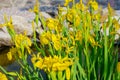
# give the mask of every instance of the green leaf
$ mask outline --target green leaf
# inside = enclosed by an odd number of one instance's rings
[[[7,72],[7,75],[13,76],[17,76],[17,73],[15,72]]]

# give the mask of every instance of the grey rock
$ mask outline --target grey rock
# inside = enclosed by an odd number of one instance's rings
[[[11,7],[13,8],[2,8],[0,11],[0,23],[3,23],[4,21],[4,15],[5,13],[8,17],[8,18],[13,15],[16,15],[21,16],[25,18],[26,18],[27,21],[30,22],[35,18],[35,14],[33,12],[25,11],[21,11],[17,8],[15,7]]]
[[[25,32],[23,31],[27,31],[27,35],[31,35],[32,33],[32,28],[31,23],[34,19],[35,18],[35,14],[31,12],[27,11],[21,11],[16,8],[2,8],[0,11],[0,24],[3,24],[5,22],[4,19],[4,15],[6,14],[9,21],[10,17],[12,17],[14,28],[17,33],[20,33],[18,34]]]
[[[41,12],[42,16],[46,19],[48,18],[52,18],[49,14],[45,12]]]
[[[0,29],[0,47],[4,45],[9,46],[13,45],[12,44],[10,35],[7,33],[9,32],[7,32],[2,29]],[[5,27],[4,28],[6,31]]]
[[[27,11],[21,11],[16,8],[2,8],[0,11],[0,24],[3,24],[5,22],[4,19],[4,14],[6,14],[9,21],[10,17],[12,17],[12,24],[13,22],[15,32],[18,34],[24,33],[26,30],[27,36],[32,36],[33,35],[33,31],[31,22],[34,20],[35,16],[35,14],[31,12]],[[0,29],[0,47],[4,45],[6,46],[10,46],[14,44],[11,43],[11,38],[8,32],[6,27],[4,27]],[[52,18],[49,14],[45,12],[41,12],[42,15],[45,19],[46,21],[46,18]],[[38,27],[40,27],[40,29],[39,33],[43,32],[42,28],[41,27],[41,23],[40,21],[38,26],[35,25],[36,30],[38,33]]]
[[[24,33],[26,30],[27,34],[27,35],[31,36],[33,32],[31,23],[30,23],[26,20],[27,19],[21,16],[13,15],[12,17],[13,21],[14,29],[17,34]]]
[[[7,7],[15,7],[20,8],[24,7],[28,0],[0,0],[0,8]]]
[[[21,16],[13,15],[12,18],[15,32],[18,34],[24,33],[26,31],[28,36],[31,36],[33,32],[31,23],[28,23],[26,19],[25,18]],[[4,28],[1,28],[0,33],[0,46],[5,45],[5,46],[9,46],[13,45],[11,41],[11,38],[8,32],[6,27],[2,27]]]

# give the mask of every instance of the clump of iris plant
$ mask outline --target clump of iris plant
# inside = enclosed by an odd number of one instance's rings
[[[25,34],[15,34],[13,29],[8,27],[9,32],[13,31],[10,34],[15,44],[14,47],[12,47],[8,53],[8,57],[10,60],[13,56],[17,58],[19,63],[20,63],[22,69],[20,75],[18,72],[17,75],[18,79],[27,80],[27,79],[31,80],[35,79],[36,80],[43,80],[44,78],[40,71],[43,70],[46,74],[47,79],[50,80],[94,80],[92,79],[99,80],[119,80],[120,73],[119,71],[118,52],[118,48],[114,45],[116,40],[115,39],[116,34],[118,34],[117,30],[119,29],[120,25],[117,19],[113,18],[113,10],[110,5],[109,3],[108,6],[108,12],[107,17],[106,15],[107,20],[101,21],[104,15],[101,14],[101,8],[99,8],[98,3],[94,0],[89,0],[89,2],[85,5],[81,0],[77,3],[76,4],[74,0],[65,0],[64,4],[65,8],[59,6],[58,9],[58,15],[54,18],[49,18],[45,20],[42,16],[40,11],[38,1],[36,4],[33,10],[34,11],[36,15],[35,20],[31,23],[33,27],[33,39],[35,40],[31,41]],[[44,30],[38,37],[35,31],[35,23],[39,28],[38,23],[40,21],[41,21]],[[28,56],[30,56],[32,65],[28,64]],[[69,5],[70,3],[74,4],[70,7]],[[32,45],[34,48],[34,52],[31,47]],[[15,52],[18,54],[13,54]],[[9,26],[11,25],[6,24]],[[108,34],[109,31],[109,36]]]

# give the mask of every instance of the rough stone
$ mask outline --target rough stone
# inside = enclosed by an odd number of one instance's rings
[[[26,31],[28,36],[32,36],[33,32],[31,23],[34,19],[35,18],[35,14],[28,11],[21,11],[16,8],[2,8],[0,11],[0,24],[3,24],[5,22],[4,19],[4,14],[6,14],[9,21],[10,17],[12,17],[12,22],[14,26],[15,31],[17,34],[24,33]],[[12,45],[10,36],[7,31],[6,27],[2,27],[4,28],[1,28],[0,33],[0,46],[4,45],[7,46],[11,46]],[[41,12],[42,16],[46,19],[47,18],[52,18],[49,14],[45,12]],[[41,26],[41,22],[40,21],[38,27],[40,27],[41,28],[39,32],[37,27],[36,26],[36,31],[40,33],[43,32],[42,28],[40,26]]]
[[[2,25],[5,21],[4,20],[4,15],[6,14],[8,19],[8,21],[11,16],[12,18],[14,27],[16,32],[18,33],[22,33],[26,30],[27,31],[27,35],[31,35],[32,34],[32,30],[31,21],[34,20],[35,16],[35,14],[28,11],[21,11],[15,8],[2,8],[0,11],[0,22]]]
[[[15,7],[20,8],[25,7],[25,3],[26,4],[28,0],[0,0],[0,8],[7,7]]]
[[[13,15],[12,17],[13,21],[14,29],[17,34],[24,33],[26,30],[27,34],[27,35],[31,36],[33,32],[31,23],[27,23],[29,22],[26,20],[27,19],[21,16]]]
[[[0,29],[0,47],[4,45],[9,46],[11,46],[12,45],[11,40],[11,38],[9,34],[8,35],[8,31],[7,33],[5,27],[3,29]]]

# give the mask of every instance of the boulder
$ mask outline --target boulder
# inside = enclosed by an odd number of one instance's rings
[[[14,15],[13,14],[12,18],[15,32],[18,34],[23,33],[26,31],[28,36],[31,36],[33,32],[31,23],[28,22],[25,17]]]
[[[2,28],[0,30],[0,47],[4,45],[9,46],[11,46],[12,45],[11,40],[11,38],[7,31],[5,31],[6,29],[5,30],[6,27]]]
[[[7,8],[10,7],[15,7],[20,8],[25,7],[26,4],[28,0],[0,0],[0,8],[7,7]]]
[[[12,17],[12,21],[13,21],[14,28],[17,34],[18,33],[19,34],[24,32],[25,30],[27,33],[27,35],[32,35],[32,31],[33,33],[32,28],[31,22],[34,20],[35,16],[35,14],[31,12],[27,11],[21,11],[16,8],[2,8],[0,11],[0,24],[1,24],[5,23],[4,19],[4,15],[6,14],[9,21],[10,17]]]
[[[0,11],[0,24],[3,24],[5,22],[4,19],[4,14],[6,14],[9,21],[10,17],[12,17],[12,19],[14,27],[16,33],[19,34],[24,33],[26,31],[27,32],[27,36],[32,36],[33,34],[32,26],[31,22],[34,20],[35,16],[35,14],[31,12],[27,11],[21,11],[16,8],[2,8]],[[11,46],[12,45],[10,36],[8,32],[7,33],[7,28],[6,27],[2,27],[1,29],[0,27],[0,47],[3,46]],[[40,26],[41,26],[41,22],[38,23],[40,24],[36,27],[36,31],[40,33],[44,31],[42,29]],[[51,17],[48,13],[44,12],[41,12],[42,16],[46,19],[47,18],[51,18]],[[40,27],[40,31],[38,31],[38,28],[39,27]]]

